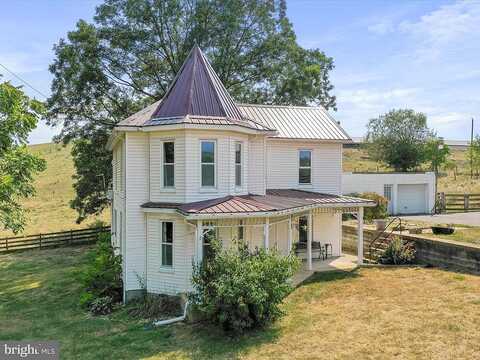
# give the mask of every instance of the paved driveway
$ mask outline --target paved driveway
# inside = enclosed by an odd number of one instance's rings
[[[401,216],[402,219],[405,219],[415,221],[415,220],[420,221],[435,223],[443,223],[460,224],[474,226],[480,226],[480,212],[471,212],[469,213],[441,214],[439,215],[421,215],[405,216]]]

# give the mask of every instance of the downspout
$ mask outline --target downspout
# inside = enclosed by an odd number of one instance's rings
[[[186,318],[189,304],[188,300],[185,304],[183,315],[178,317],[163,320],[155,321],[153,324],[153,326],[160,326],[172,324],[177,322],[184,321]]]

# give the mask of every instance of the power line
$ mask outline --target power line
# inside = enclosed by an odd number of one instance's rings
[[[15,77],[26,85],[33,90],[39,94],[46,99],[49,97],[37,89],[35,87],[15,73],[7,68],[6,66],[1,63],[0,62],[0,66],[13,76]]]

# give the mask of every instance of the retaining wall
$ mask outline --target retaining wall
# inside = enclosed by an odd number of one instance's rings
[[[457,270],[476,273],[480,273],[480,246],[438,239],[431,239],[418,235],[405,234],[399,235],[402,239],[415,241],[416,255],[416,262],[428,265],[453,268]],[[343,225],[342,251],[349,253],[357,253],[357,240],[356,227],[348,225]],[[368,244],[378,233],[377,231],[364,229],[364,254],[368,254]]]

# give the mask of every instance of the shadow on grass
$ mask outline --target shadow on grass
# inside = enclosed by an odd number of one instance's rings
[[[338,270],[322,272],[317,272],[313,274],[308,278],[298,285],[297,288],[315,283],[324,282],[328,282],[348,279],[352,279],[361,276],[358,272],[358,268],[348,271]]]

